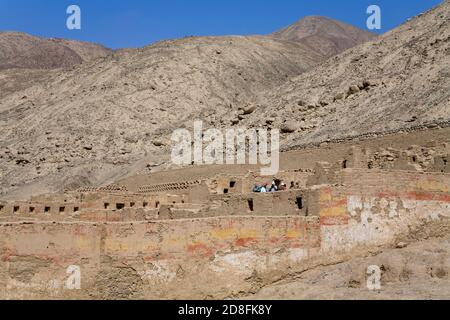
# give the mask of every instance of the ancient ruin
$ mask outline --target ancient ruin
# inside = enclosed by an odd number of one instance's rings
[[[287,274],[316,266],[345,260],[348,255],[395,243],[399,237],[432,221],[448,218],[450,214],[450,178],[447,160],[450,153],[450,144],[430,142],[425,146],[411,146],[405,149],[371,148],[371,144],[378,144],[383,141],[363,142],[366,147],[337,144],[312,150],[298,151],[285,155],[284,170],[274,177],[260,177],[259,172],[240,167],[223,169],[212,167],[180,169],[171,176],[180,178],[158,183],[165,176],[164,172],[128,178],[109,186],[97,188],[85,188],[57,195],[36,196],[25,202],[0,202],[1,253],[2,271],[0,294],[2,298],[106,298],[110,299],[133,298],[227,298],[257,291],[263,284],[273,282]],[[289,186],[288,190],[265,194],[252,192],[252,186],[271,180],[283,181]],[[68,268],[75,266],[82,276],[80,289],[74,290],[67,289]],[[314,152],[337,156],[327,161],[314,161]]]
[[[288,27],[268,34],[237,36],[188,36],[179,39],[156,41],[147,32],[141,44],[157,41],[145,47],[114,50],[86,42],[38,37],[18,32],[0,32],[0,299],[360,299],[441,299],[450,297],[450,0],[444,0],[434,8],[422,4],[407,14],[420,14],[403,23],[397,15],[396,28],[380,35],[322,16],[305,17]],[[355,11],[365,23],[367,11],[355,6]],[[273,157],[271,169],[261,158],[268,153]],[[121,18],[128,27],[142,25],[127,22],[133,15]],[[174,147],[174,134],[179,132],[179,148]],[[204,146],[208,141],[220,147],[213,150]],[[282,10],[290,13],[293,1]],[[235,150],[241,161],[233,162]],[[386,12],[392,2],[385,2]]]

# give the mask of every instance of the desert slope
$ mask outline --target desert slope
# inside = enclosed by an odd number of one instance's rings
[[[411,130],[448,124],[450,120],[450,2],[446,1],[436,8],[413,19],[376,40],[356,47],[328,60],[319,66],[297,77],[274,89],[260,100],[263,106],[242,123],[248,126],[262,126],[269,118],[274,128],[285,127],[290,131],[285,136],[284,148],[298,147],[302,145],[365,135],[374,135],[403,130]]]
[[[96,44],[70,40],[56,39],[45,39],[18,32],[0,32],[0,99],[14,92],[20,91],[30,87],[37,83],[47,82],[50,73],[57,72],[61,69],[75,67],[73,66],[99,58],[105,57],[113,52],[112,50]]]
[[[326,17],[316,16],[308,16],[285,28],[272,34],[273,37],[280,39],[299,42],[307,46],[313,51],[327,57],[331,57],[357,45],[373,40],[378,36],[375,34],[335,20]]]
[[[18,32],[0,32],[0,70],[16,68],[37,69],[43,69],[66,68],[100,57],[104,57],[113,51],[99,45],[77,41],[54,39],[45,39]]]
[[[0,139],[0,166],[2,173],[0,182],[3,192],[31,185],[29,192],[57,191],[66,188],[74,188],[87,184],[96,184],[110,181],[127,172],[132,172],[136,162],[159,163],[170,155],[169,139],[173,129],[191,126],[193,119],[205,119],[205,125],[218,126],[229,126],[236,116],[239,107],[254,102],[264,92],[305,71],[323,59],[300,44],[262,37],[209,37],[205,38],[190,38],[161,42],[145,48],[136,50],[123,50],[110,56],[79,65],[71,70],[52,74],[48,80],[25,90],[7,96],[0,100],[0,125],[2,132]]]

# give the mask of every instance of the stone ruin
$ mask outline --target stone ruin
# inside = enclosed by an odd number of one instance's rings
[[[450,218],[450,169],[447,155],[432,155],[432,160],[425,167],[423,158],[410,150],[381,152],[352,147],[341,160],[317,163],[314,170],[297,169],[282,171],[274,177],[262,177],[251,171],[240,174],[215,174],[199,179],[153,184],[151,174],[137,184],[133,178],[120,181],[115,185],[96,188],[86,188],[62,194],[34,196],[29,201],[13,202],[0,201],[0,262],[0,298],[106,298],[110,299],[133,298],[224,298],[254,290],[255,282],[262,283],[274,281],[284,274],[300,271],[315,265],[339,261],[350,254],[393,243],[398,237],[427,222]],[[251,192],[253,185],[275,180],[286,182],[289,190],[264,194]],[[79,268],[81,285],[74,290],[67,289],[68,268]]]

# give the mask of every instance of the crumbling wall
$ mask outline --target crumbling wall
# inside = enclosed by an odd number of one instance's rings
[[[438,156],[434,157],[433,165],[429,168],[429,171],[434,172],[446,173],[450,173],[450,155],[440,155],[442,156]]]
[[[2,250],[0,254],[0,298],[101,298],[118,299],[141,298],[190,298],[225,297],[256,287],[260,281],[271,281],[317,251],[320,245],[320,232],[318,218],[293,217],[230,217],[124,224],[9,224],[0,224],[0,243]],[[71,266],[80,271],[81,285],[79,290],[65,287],[70,276],[67,272]]]
[[[393,244],[399,236],[407,234],[425,224],[432,222],[450,218],[450,175],[445,175],[404,172],[376,172],[352,170],[346,170],[339,173],[338,178],[341,184],[334,186],[323,186],[317,189],[320,205],[319,205],[322,235],[322,250],[337,252],[349,252],[353,250]]]
[[[169,216],[166,221],[132,217],[124,221],[123,213],[138,215],[140,211],[136,207],[123,210],[121,218],[114,222],[107,215],[94,221],[87,219],[82,223],[62,221],[36,222],[6,221],[0,222],[0,298],[95,298],[124,299],[223,298],[235,296],[242,292],[252,292],[264,285],[281,279],[288,274],[304,271],[315,266],[342,261],[351,256],[395,244],[397,239],[428,223],[450,218],[450,175],[413,172],[385,172],[377,170],[345,169],[334,174],[332,183],[313,186],[309,189],[271,194],[255,194],[261,201],[261,208],[254,202],[255,215],[236,210],[236,215],[192,218]],[[304,208],[290,212],[285,203],[298,196],[305,198]],[[80,287],[74,289],[71,282],[74,270],[80,274]],[[273,216],[263,210],[272,204]],[[184,210],[183,203],[168,209]],[[228,201],[240,200],[230,195]],[[211,207],[220,199],[212,199]],[[247,200],[248,195],[242,195],[241,200]]]
[[[217,216],[232,215],[277,216],[293,216],[297,215],[304,216],[308,216],[308,190],[293,190],[293,191],[266,193],[250,193],[242,195],[233,195],[225,196],[223,195],[211,196],[211,201],[214,207],[210,209],[213,214]]]

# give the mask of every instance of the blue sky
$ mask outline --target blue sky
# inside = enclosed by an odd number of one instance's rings
[[[439,4],[442,0],[220,0],[70,0],[0,0],[0,31],[20,31],[43,37],[59,37],[100,43],[112,48],[140,47],[159,40],[177,38],[192,35],[228,35],[267,34],[286,26],[307,15],[321,15],[340,20],[365,29],[367,17],[366,10],[369,5],[376,4],[382,8],[382,32],[392,29],[410,18]],[[73,3],[81,7],[82,13],[82,30],[70,30],[66,29],[66,8]]]

